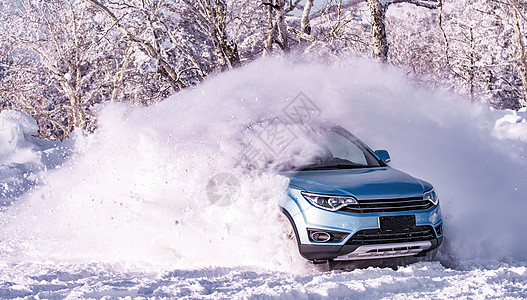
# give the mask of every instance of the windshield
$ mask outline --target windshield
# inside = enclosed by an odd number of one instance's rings
[[[282,172],[308,170],[339,169],[379,167],[385,164],[379,161],[369,148],[348,131],[339,126],[323,123],[298,125],[272,120],[255,123],[245,129],[240,141],[242,149],[236,163],[249,170],[272,170]]]
[[[380,163],[363,144],[352,135],[340,127],[335,127],[328,130],[321,130],[313,133],[312,139],[317,142],[317,146],[321,147],[323,150],[315,160],[309,165],[302,166],[299,170],[341,169],[376,167],[381,167]]]

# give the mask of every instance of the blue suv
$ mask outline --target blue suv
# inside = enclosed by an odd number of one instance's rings
[[[279,204],[283,212],[289,220],[295,233],[300,253],[303,257],[316,263],[331,261],[348,261],[395,258],[413,256],[424,256],[438,248],[442,242],[443,232],[443,222],[437,194],[431,184],[388,166],[390,159],[388,152],[384,150],[373,151],[352,134],[340,126],[324,125],[317,129],[316,143],[324,146],[324,155],[319,156],[313,164],[303,166],[281,173],[290,179],[288,194]]]

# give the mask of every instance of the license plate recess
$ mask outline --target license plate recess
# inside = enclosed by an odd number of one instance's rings
[[[387,216],[379,217],[381,231],[394,231],[407,230],[416,227],[416,220],[415,215],[404,215],[402,216]]]

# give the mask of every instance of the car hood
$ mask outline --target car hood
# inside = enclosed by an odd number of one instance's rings
[[[351,195],[361,199],[397,198],[422,196],[423,192],[432,188],[431,184],[425,181],[420,180],[398,170],[388,167],[383,167],[379,168],[370,168],[350,169],[328,170],[302,171],[292,172],[283,174],[290,178],[290,186],[296,188],[307,191],[317,193],[340,195]]]

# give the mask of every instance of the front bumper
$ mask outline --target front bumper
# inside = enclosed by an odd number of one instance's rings
[[[373,214],[356,214],[341,212],[332,212],[294,201],[290,201],[281,207],[283,211],[290,221],[295,231],[300,254],[308,260],[350,260],[377,259],[397,257],[423,255],[441,246],[443,236],[442,227],[442,218],[439,205],[426,210],[393,213]],[[361,233],[367,232],[371,236],[375,236],[377,230],[379,235],[385,234],[380,230],[379,216],[396,216],[398,215],[415,215],[416,226],[419,230],[426,229],[427,233],[419,237],[412,232],[392,235],[393,239],[388,238],[377,242],[375,239],[365,241],[357,238],[367,236]],[[308,235],[308,228],[324,231],[335,231],[349,233],[340,243],[327,243],[313,242]],[[399,238],[408,236],[411,238]]]
[[[353,260],[376,259],[392,258],[399,257],[424,255],[422,254],[429,252],[437,248],[441,245],[443,237],[442,236],[438,238],[421,242],[383,244],[365,245],[333,245],[311,244],[299,244],[299,250],[301,255],[305,258],[311,260]]]

